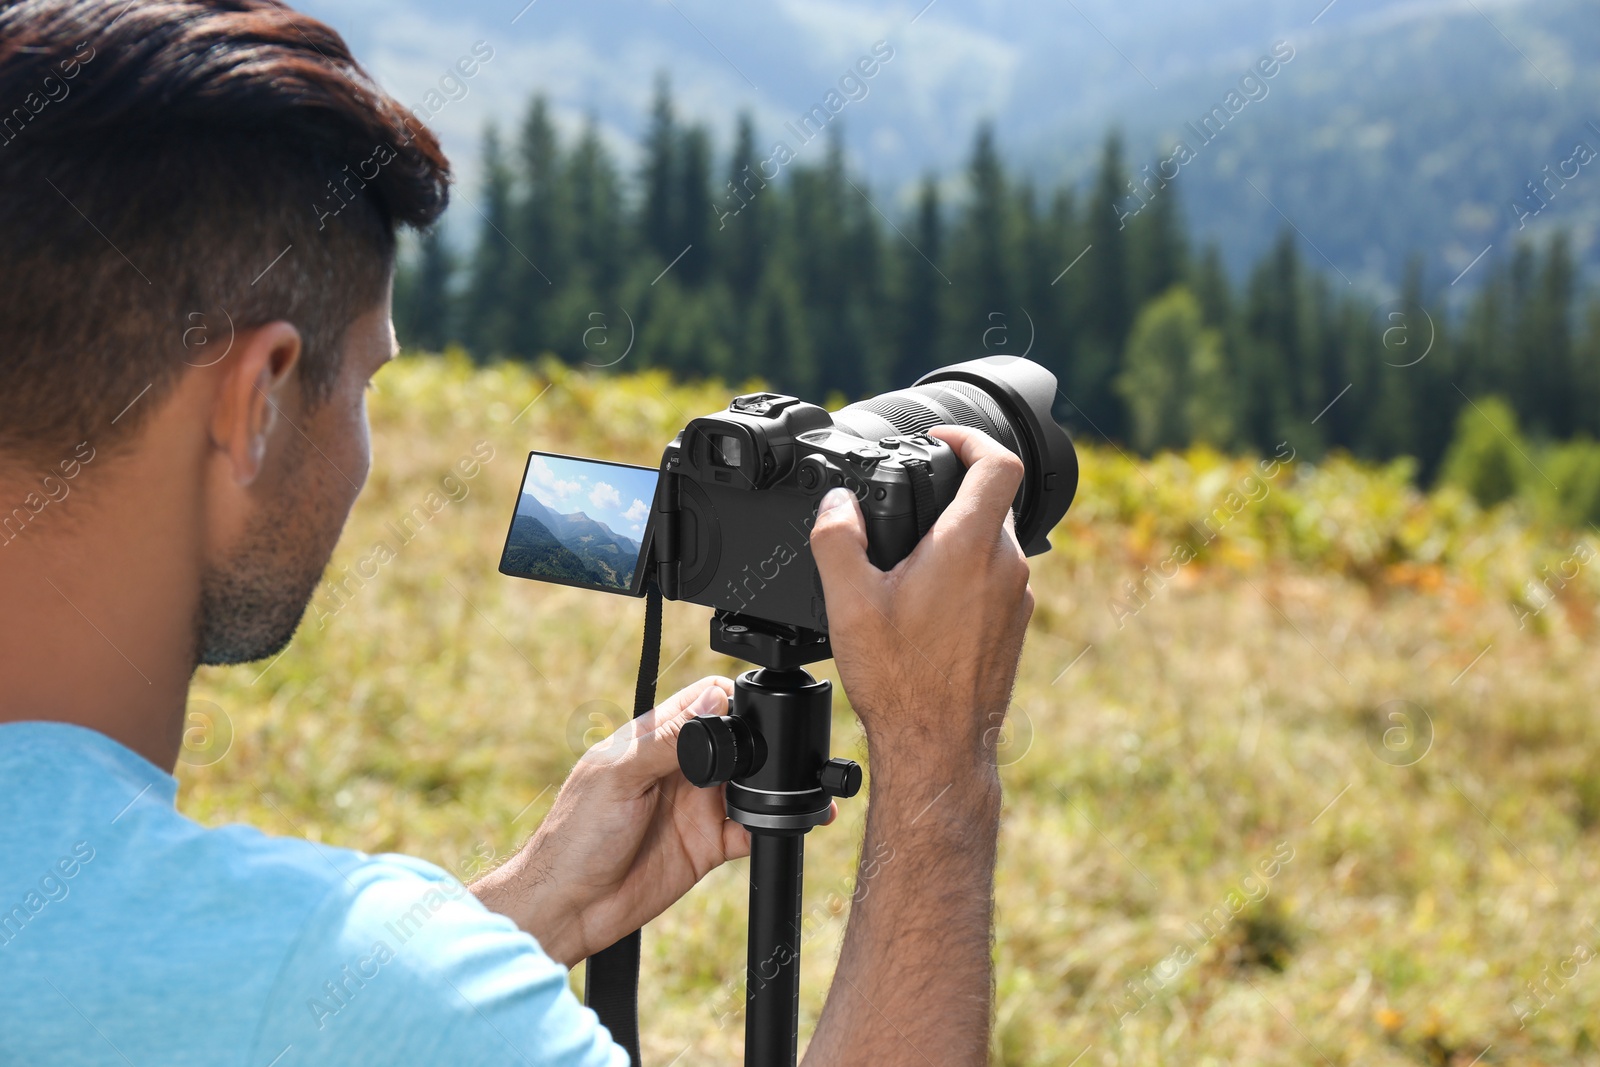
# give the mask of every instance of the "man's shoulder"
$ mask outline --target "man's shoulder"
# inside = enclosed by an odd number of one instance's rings
[[[151,766],[94,759],[90,759],[33,783],[11,782],[0,793],[18,817],[0,832],[9,852],[37,868],[35,880],[73,854],[82,862],[69,889],[95,901],[94,913],[85,908],[80,921],[109,910],[152,928],[170,928],[174,937],[218,926],[246,933],[267,942],[291,938],[297,925],[333,897],[353,893],[367,880],[386,877],[427,877],[428,864],[402,857],[375,858],[362,852],[303,839],[304,827],[284,812],[283,804],[262,793],[262,802],[294,836],[282,836],[241,824],[206,826],[176,809],[176,780]]]
[[[213,892],[248,894],[259,907],[302,913],[307,918],[319,910],[346,905],[376,882],[396,882],[420,888],[438,884],[460,884],[435,865],[413,857],[396,854],[371,855],[355,849],[329,845],[294,836],[280,836],[238,823],[208,829],[184,819],[187,824],[162,861],[187,866],[211,882]]]
[[[438,867],[417,858],[392,854],[375,855],[295,837],[271,835],[247,824],[206,828],[191,824],[164,849],[130,858],[135,866],[146,865],[172,872],[183,871],[193,896],[192,909],[223,911],[233,928],[258,930],[267,942],[286,944],[296,939],[304,926],[321,916],[342,914],[358,907],[380,885],[397,891],[421,894],[431,887],[461,885]]]
[[[296,926],[292,912],[304,918],[338,897],[354,897],[366,884],[386,878],[440,884],[454,879],[423,860],[397,855],[374,856],[305,839],[306,826],[278,799],[258,789],[261,805],[288,836],[270,834],[246,825],[205,826],[176,810],[176,779],[98,732],[62,723],[31,722],[6,725],[0,732],[0,843],[14,863],[9,873],[28,883],[50,875],[84,894],[124,900],[132,906],[154,905],[158,897],[167,897],[150,921],[181,915],[185,923],[200,922],[202,913],[222,913],[233,923],[246,908],[251,915],[277,914],[276,935],[291,938]],[[116,869],[116,877],[99,886],[88,878],[92,867]],[[21,886],[0,875],[0,891]]]
[[[461,882],[430,862],[399,854],[372,855],[237,825],[206,827],[176,811],[173,777],[91,731],[40,724],[0,736],[0,911],[0,997],[28,1027],[0,1027],[0,1063],[41,1062],[207,1064],[296,1067],[357,1062],[467,1064],[514,1057],[536,1067],[612,1067],[627,1060],[567,989],[567,972],[504,916],[488,912]],[[264,804],[284,830],[304,834],[288,806],[263,793]]]
[[[427,862],[400,856],[375,856],[237,825],[205,827],[175,809],[176,782],[171,776],[94,732],[47,723],[5,728],[0,754],[0,855],[0,997],[34,1022],[23,1030],[0,1026],[0,1063],[73,1059],[98,1063],[103,1051],[84,1041],[83,1017],[94,1018],[116,1048],[135,1062],[232,1063],[258,1034],[265,1009],[286,973],[322,972],[353,943],[372,943],[370,931],[390,921],[390,910],[373,908],[374,902],[425,899],[429,891],[467,895],[461,884]],[[394,913],[412,931],[419,920]],[[285,814],[284,829],[300,831]]]

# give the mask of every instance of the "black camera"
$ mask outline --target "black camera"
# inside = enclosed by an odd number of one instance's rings
[[[693,419],[666,448],[659,470],[533,453],[500,567],[503,573],[638,595],[653,576],[664,596],[716,608],[713,647],[743,658],[774,634],[797,651],[783,659],[797,664],[827,657],[827,617],[821,582],[809,549],[809,535],[822,495],[841,485],[857,496],[866,520],[869,559],[885,571],[906,557],[954,498],[965,470],[952,448],[925,431],[942,424],[981,429],[1022,459],[1026,471],[1013,508],[1017,538],[1030,556],[1049,549],[1048,535],[1072,502],[1079,474],[1071,440],[1050,414],[1057,390],[1054,376],[1037,364],[1017,357],[993,356],[936,370],[912,385],[831,412],[791,396],[762,392],[736,397],[725,411]]]

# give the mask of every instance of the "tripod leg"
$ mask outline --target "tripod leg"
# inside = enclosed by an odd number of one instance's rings
[[[748,946],[745,1067],[794,1067],[797,1060],[799,979],[804,835],[800,834],[773,834],[757,830],[753,832],[750,872],[750,901]]]

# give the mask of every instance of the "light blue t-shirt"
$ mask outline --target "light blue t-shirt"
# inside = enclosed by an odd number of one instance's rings
[[[487,911],[456,879],[431,864],[399,855],[372,856],[232,826],[209,830],[175,811],[176,779],[95,730],[57,723],[0,724],[0,1065],[87,1064],[125,1067],[510,1064],[531,1067],[627,1067],[627,1056],[568,989],[566,970],[506,918]]]

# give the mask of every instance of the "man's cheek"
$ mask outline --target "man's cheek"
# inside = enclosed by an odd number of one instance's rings
[[[322,469],[316,472],[306,471],[301,475],[307,478],[306,490],[315,489],[341,519],[349,512],[367,479],[371,463],[370,436],[364,391],[353,402],[343,397],[332,397],[318,409],[311,426],[303,426],[315,447],[310,449],[309,463]]]
[[[370,418],[368,402],[374,387],[369,382],[360,386],[354,404],[339,405],[341,416],[333,429],[339,449],[347,459],[350,479],[358,486],[363,486],[370,462]]]
[[[371,468],[371,444],[370,425],[364,392],[352,434],[353,451],[351,479],[359,490],[365,483]]]

